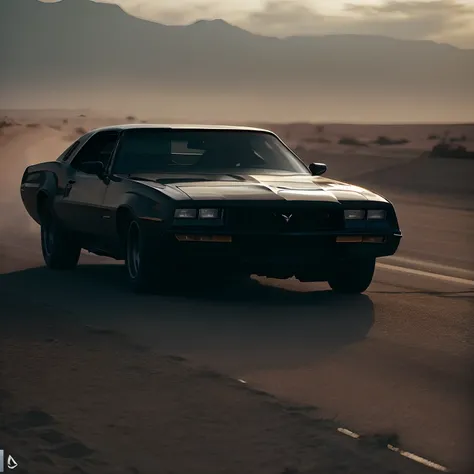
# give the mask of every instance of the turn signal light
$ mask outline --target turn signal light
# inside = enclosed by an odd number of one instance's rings
[[[381,236],[366,236],[363,238],[363,242],[372,243],[381,243],[385,242],[385,237]]]
[[[383,236],[337,236],[336,238],[336,242],[341,243],[345,242],[346,243],[381,243],[385,242],[385,237]]]
[[[213,242],[228,243],[232,242],[232,237],[224,235],[207,235],[209,236],[201,235],[190,235],[176,234],[175,236],[179,242],[185,242]]]

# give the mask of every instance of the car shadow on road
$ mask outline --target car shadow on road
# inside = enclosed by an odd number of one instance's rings
[[[196,287],[186,285],[169,295],[135,295],[127,288],[123,265],[81,265],[73,272],[53,272],[44,268],[36,268],[0,275],[0,285],[6,322],[32,328],[52,321],[62,325],[67,321],[113,329],[125,334],[137,342],[154,347],[164,353],[188,356],[214,367],[226,369],[251,367],[255,369],[286,368],[295,367],[327,356],[366,337],[374,322],[374,305],[367,295],[337,295],[325,289],[325,285],[303,285],[296,281],[258,281],[251,279],[227,287],[207,285],[202,282]]]

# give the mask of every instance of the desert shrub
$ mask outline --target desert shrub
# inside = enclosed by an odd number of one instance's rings
[[[63,119],[62,123],[66,125],[67,123],[68,125],[69,121],[66,117],[66,119]]]
[[[324,133],[324,131],[325,127],[323,125],[320,125],[316,126],[316,132],[319,133]]]
[[[467,138],[466,135],[463,135],[459,137],[454,137],[450,138],[450,142],[462,142],[466,141]]]
[[[128,115],[126,118],[127,121],[135,121],[137,120],[135,116],[131,115]]]
[[[86,118],[86,115],[84,114],[80,114],[79,117],[82,118]]]
[[[431,152],[431,156],[443,158],[451,158],[470,159],[474,159],[474,151],[468,151],[466,147],[461,145],[453,146],[448,143],[438,143],[437,145],[433,146]]]
[[[4,119],[0,120],[0,129],[7,128],[13,126],[13,121],[6,117]]]
[[[75,133],[79,136],[81,136],[87,133],[87,131],[84,127],[80,126],[75,128]]]
[[[430,140],[437,140],[441,137],[438,136],[440,135],[432,134],[428,136],[427,139]]]
[[[342,145],[355,146],[367,146],[367,144],[361,141],[356,138],[352,137],[341,137],[338,142],[338,144]]]
[[[440,142],[433,146],[431,150],[431,155],[433,156],[437,156],[441,157],[446,156],[449,152],[451,148],[449,144],[443,143]]]
[[[26,124],[26,127],[31,128],[39,128],[40,126],[40,124],[38,123],[30,123]]]
[[[409,140],[405,139],[406,138],[398,139],[392,139],[388,137],[384,136],[378,136],[376,140],[373,141],[373,144],[384,146],[397,145],[401,145],[409,143]]]
[[[146,124],[149,122],[146,120],[141,120],[140,123],[142,124]]]

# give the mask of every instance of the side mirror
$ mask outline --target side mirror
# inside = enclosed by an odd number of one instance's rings
[[[80,167],[81,171],[87,174],[93,174],[102,177],[104,174],[105,169],[103,163],[99,161],[89,161],[87,162],[83,162]]]
[[[309,165],[309,169],[312,175],[315,176],[319,176],[323,174],[327,171],[327,165],[323,163],[312,163]]]

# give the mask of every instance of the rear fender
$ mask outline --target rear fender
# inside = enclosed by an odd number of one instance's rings
[[[60,166],[52,162],[27,167],[23,175],[21,183],[21,198],[25,208],[29,215],[39,224],[41,220],[40,209],[46,205],[50,208],[54,208],[54,201],[59,189],[57,172]]]

